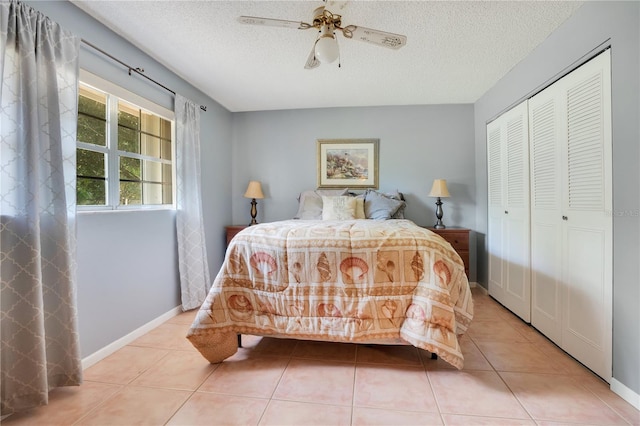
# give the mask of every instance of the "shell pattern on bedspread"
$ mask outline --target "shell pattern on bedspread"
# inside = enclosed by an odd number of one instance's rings
[[[473,315],[473,303],[462,261],[452,248],[406,219],[393,221],[348,221],[324,223],[313,221],[285,221],[277,223],[256,225],[237,235],[229,246],[227,258],[189,332],[188,336],[204,355],[208,350],[205,337],[223,333],[239,333],[284,336],[305,339],[355,342],[380,340],[403,342],[437,353],[440,357],[458,368],[462,368],[463,360],[457,336],[466,332]]]

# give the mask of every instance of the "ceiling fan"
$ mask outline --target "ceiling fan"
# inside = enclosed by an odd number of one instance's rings
[[[355,39],[391,49],[398,49],[405,45],[407,40],[406,36],[354,25],[342,26],[342,16],[331,12],[323,6],[314,9],[311,23],[300,21],[292,21],[268,18],[247,16],[241,16],[237,19],[244,24],[279,27],[305,30],[313,28],[318,31],[318,35],[305,65],[305,69],[312,69],[317,67],[322,63],[331,63],[340,57],[335,31],[340,30],[346,39]]]

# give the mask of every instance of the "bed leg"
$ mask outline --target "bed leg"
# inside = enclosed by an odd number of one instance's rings
[[[438,355],[435,353],[431,353],[431,358],[432,360],[436,360],[438,359]]]
[[[237,340],[239,349],[240,348],[242,347],[242,336],[241,334],[237,334]]]

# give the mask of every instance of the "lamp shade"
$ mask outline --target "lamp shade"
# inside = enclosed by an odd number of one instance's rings
[[[248,198],[263,199],[264,197],[261,186],[261,183],[258,181],[250,181],[248,185],[247,189],[244,195],[244,197]]]
[[[339,50],[337,42],[335,36],[329,28],[325,25],[322,29],[322,33],[316,42],[315,47],[315,55],[318,60],[323,63],[331,63],[335,61],[339,56]]]
[[[446,179],[435,179],[432,186],[431,190],[429,194],[430,197],[451,197],[447,187],[446,183]]]

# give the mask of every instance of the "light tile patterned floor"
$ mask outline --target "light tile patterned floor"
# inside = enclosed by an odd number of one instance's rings
[[[48,406],[7,418],[2,424],[57,425],[357,425],[554,425],[565,424],[615,425],[640,424],[640,412],[610,391],[606,384],[489,297],[474,288],[476,315],[468,334],[461,339],[466,367],[460,372],[441,360],[431,360],[428,353],[409,346],[372,346],[273,339],[243,336],[244,348],[221,364],[209,365],[184,337],[195,312],[187,312],[168,321],[85,371],[85,383],[79,387],[53,390]]]

